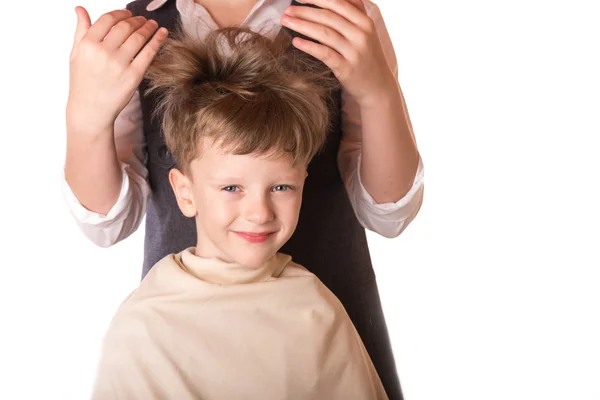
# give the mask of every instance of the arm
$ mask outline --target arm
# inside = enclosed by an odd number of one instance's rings
[[[92,26],[87,10],[77,6],[77,26],[70,58],[70,82],[66,116],[67,122],[67,148],[64,172],[67,199],[71,199],[73,214],[81,214],[78,220],[87,236],[99,245],[108,246],[128,235],[140,224],[141,216],[131,212],[134,201],[146,203],[147,191],[144,187],[145,171],[138,165],[143,163],[143,135],[141,131],[141,115],[137,90],[145,72],[167,36],[166,30],[161,29],[155,34],[158,24],[141,17],[133,17],[129,10],[117,10],[103,15]],[[128,166],[137,166],[137,173]]]
[[[417,213],[422,200],[422,167],[405,103],[397,79],[397,64],[392,44],[377,6],[369,1],[357,0],[305,0],[321,8],[290,7],[282,19],[283,24],[320,42],[316,43],[298,38],[293,39],[295,46],[319,59],[329,66],[342,85],[342,124],[343,136],[338,158],[339,166],[359,221],[366,227],[388,237],[398,236]]]
[[[69,182],[66,178],[66,167],[63,183],[63,194],[66,202],[75,220],[86,237],[98,246],[109,247],[131,235],[139,227],[146,210],[146,205],[150,190],[147,178],[147,170],[145,165],[146,153],[139,93],[137,92],[115,121],[112,149],[118,162],[118,189],[115,201],[110,205],[108,211],[95,211],[81,201],[72,189]]]
[[[121,187],[121,172],[117,155],[112,130],[107,130],[89,135],[83,135],[77,132],[76,129],[67,127],[67,144],[64,174],[66,180],[73,189],[74,194],[79,198],[82,205],[93,211],[106,214],[116,201]]]
[[[362,141],[360,173],[361,180],[367,190],[377,203],[391,203],[396,202],[403,198],[413,186],[419,162],[419,154],[416,144],[406,105],[397,78],[398,71],[396,59],[389,36],[379,9],[375,4],[368,2],[367,7],[367,13],[374,22],[375,30],[389,68],[384,71],[392,74],[387,78],[388,83],[374,97],[376,101],[365,101],[359,105],[360,115],[362,122]]]
[[[407,170],[378,156],[387,152],[397,160],[408,159],[395,145],[394,137],[409,134],[415,151],[414,135],[407,108],[398,83],[398,66],[392,43],[382,18],[381,13],[377,6],[370,2],[365,4],[367,15],[373,20],[387,63],[394,76],[395,83],[393,87],[400,96],[402,102],[389,112],[382,111],[371,113],[367,110],[363,110],[353,97],[342,88],[342,139],[338,156],[338,164],[351,201],[358,219],[365,228],[389,238],[398,236],[416,216],[422,203],[424,171],[422,160],[418,157],[418,166],[415,170],[410,164]],[[387,176],[401,187],[398,194],[386,197],[385,192],[394,186],[386,186],[386,179],[370,179],[375,185],[368,186],[365,177],[371,171],[375,177]],[[375,151],[365,154],[363,150],[364,142]],[[370,159],[366,159],[370,155],[375,155]],[[365,165],[371,161],[367,166],[365,174]],[[374,193],[383,193],[378,196]]]

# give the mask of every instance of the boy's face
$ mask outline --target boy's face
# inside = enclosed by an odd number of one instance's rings
[[[182,212],[189,217],[195,216],[198,236],[196,255],[203,257],[215,257],[228,262],[234,262],[250,268],[258,268],[271,258],[293,234],[297,224],[301,203],[303,186],[306,176],[306,166],[301,163],[293,165],[291,157],[284,155],[275,158],[251,155],[238,155],[226,154],[217,145],[211,145],[207,141],[202,144],[202,155],[190,164],[191,179],[177,170],[171,170],[170,179]]]

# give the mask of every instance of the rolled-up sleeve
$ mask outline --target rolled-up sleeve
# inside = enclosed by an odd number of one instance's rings
[[[419,212],[423,200],[424,186],[424,169],[422,160],[420,157],[412,188],[400,199],[394,203],[386,203],[378,204],[363,186],[360,175],[360,170],[363,130],[359,106],[353,98],[342,88],[341,98],[342,102],[342,138],[338,155],[338,165],[351,202],[357,218],[363,227],[388,238],[396,237],[402,233]],[[373,20],[387,61],[395,77],[398,78],[398,65],[393,46],[379,9],[373,2],[364,0],[367,13]],[[405,109],[398,112],[409,112]]]
[[[394,203],[384,203],[378,204],[372,197],[364,187],[360,179],[360,155],[358,155],[357,166],[350,174],[346,183],[347,190],[357,218],[362,226],[385,237],[390,238],[396,237],[402,233],[419,212],[423,200],[424,188],[424,167],[421,159],[420,159],[414,182],[411,188],[404,197]]]
[[[62,188],[63,196],[68,208],[82,232],[89,240],[101,247],[109,247],[131,235],[140,225],[146,211],[146,205],[150,191],[145,163],[146,156],[141,107],[139,95],[137,91],[128,104],[116,119],[114,129],[115,143],[122,170],[122,183],[120,193],[116,202],[106,215],[93,212],[84,207],[74,194],[64,176],[64,169],[62,177]]]

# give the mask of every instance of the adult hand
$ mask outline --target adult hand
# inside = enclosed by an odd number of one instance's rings
[[[280,22],[291,29],[319,42],[317,43],[297,37],[293,41],[294,46],[320,60],[330,68],[345,89],[362,108],[375,106],[383,93],[392,90],[398,90],[393,73],[388,65],[373,21],[367,14],[362,0],[303,0],[299,2],[321,7],[289,6]]]
[[[169,34],[163,27],[156,32],[158,25],[155,21],[140,17],[133,17],[129,10],[117,10],[103,14],[92,26],[87,9],[76,6],[77,22],[74,41],[70,56],[70,84],[67,108],[67,124],[68,128],[89,133],[111,131],[116,118],[133,96],[147,69]]]

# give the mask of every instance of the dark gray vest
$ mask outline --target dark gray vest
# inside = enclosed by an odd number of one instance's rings
[[[298,226],[294,234],[281,251],[292,256],[294,261],[304,266],[318,276],[322,281],[341,301],[357,329],[381,378],[390,399],[402,399],[398,378],[367,245],[365,231],[356,219],[337,166],[337,155],[341,137],[340,113],[335,116],[325,147],[309,165]],[[147,165],[151,190],[147,211],[143,277],[152,266],[167,254],[179,252],[196,244],[196,231],[194,219],[185,217],[179,209],[168,179],[168,171],[176,165],[166,148],[159,121],[151,120],[156,98],[146,95],[147,83],[145,79],[140,86],[144,128],[148,156]],[[180,22],[175,0],[171,0],[154,12],[145,11],[150,0],[136,0],[126,6],[135,15],[141,15],[155,20],[161,25],[172,31]],[[340,91],[335,94],[334,109],[340,110]],[[300,36],[291,30],[292,36]]]

